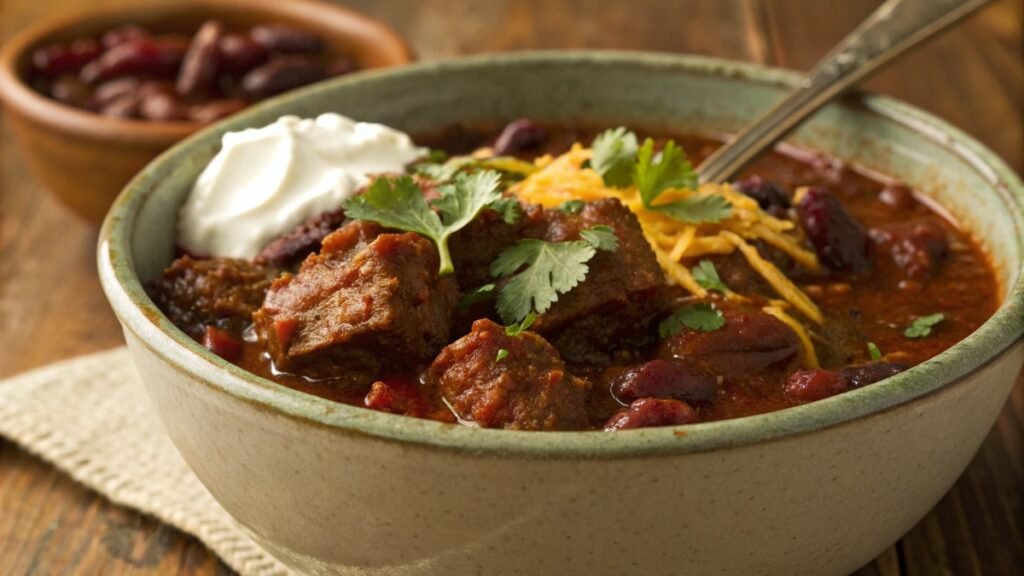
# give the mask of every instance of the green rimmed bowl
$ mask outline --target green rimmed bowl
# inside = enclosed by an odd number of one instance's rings
[[[518,432],[473,429],[369,411],[316,398],[251,375],[207,352],[164,318],[140,287],[171,261],[177,210],[226,131],[267,124],[283,114],[306,116],[332,111],[421,134],[458,122],[501,121],[523,116],[548,121],[596,122],[703,132],[734,132],[797,84],[797,75],[753,65],[694,57],[605,52],[599,53],[526,53],[465,59],[357,75],[280,97],[192,137],[151,163],[123,192],[107,217],[99,243],[100,276],[151,398],[179,451],[220,503],[271,553],[302,573],[380,575],[429,574],[845,574],[865,564],[914,525],[947,491],[969,462],[993,423],[1024,362],[1024,185],[1001,161],[966,134],[905,104],[870,95],[829,106],[789,139],[797,145],[820,150],[906,181],[938,199],[983,240],[997,265],[1006,298],[998,312],[973,335],[932,360],[881,383],[802,407],[731,421],[623,432]]]

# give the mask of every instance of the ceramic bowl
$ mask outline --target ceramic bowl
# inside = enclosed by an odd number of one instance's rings
[[[196,122],[151,122],[107,117],[61,104],[36,92],[24,82],[33,49],[42,45],[94,35],[115,26],[133,22],[153,31],[194,32],[205,19],[217,18],[230,29],[243,29],[259,23],[288,23],[322,35],[329,54],[351,54],[364,69],[410,63],[412,56],[404,41],[385,25],[360,14],[328,3],[303,0],[165,0],[121,8],[93,9],[84,13],[50,19],[12,38],[0,52],[0,97],[5,105],[5,118],[31,171],[67,206],[86,219],[99,225],[116,195],[137,172],[166,148],[202,127]]]
[[[759,416],[687,426],[619,432],[521,432],[475,429],[397,416],[330,402],[265,381],[215,357],[172,325],[144,294],[141,282],[155,276],[172,258],[175,214],[225,131],[263,125],[283,114],[310,116],[331,110],[419,134],[460,122],[504,121],[524,116],[546,121],[585,121],[704,132],[734,132],[798,83],[794,74],[752,65],[693,57],[607,53],[537,53],[472,58],[341,79],[257,107],[179,145],[145,169],[120,196],[106,220],[99,246],[100,275],[140,373],[169,434],[188,463],[220,503],[272,554],[302,573],[357,575],[455,574],[520,575],[669,574],[844,574],[868,562],[913,526],[952,487],[994,422],[1024,361],[1024,281],[1024,186],[1005,164],[964,133],[921,111],[886,98],[865,95],[826,108],[789,140],[800,146],[817,149],[907,181],[935,197],[978,233],[994,257],[1006,297],[999,311],[974,334],[937,357],[884,382],[808,405]]]

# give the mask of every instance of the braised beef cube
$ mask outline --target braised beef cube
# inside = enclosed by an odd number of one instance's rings
[[[265,246],[256,258],[256,263],[263,263],[282,268],[289,268],[299,263],[309,254],[319,251],[323,239],[329,234],[340,227],[344,220],[344,212],[339,210],[320,214],[301,223],[289,232],[273,240]]]
[[[528,331],[516,336],[509,336],[503,327],[490,320],[482,319],[474,323],[471,332],[448,346],[439,354],[427,372],[427,383],[435,387],[460,420],[474,423],[482,427],[527,430],[572,430],[588,427],[586,402],[589,384],[567,372],[555,348],[537,334]]]
[[[947,254],[949,249],[947,236],[942,226],[931,219],[923,218],[916,220],[894,224],[884,225],[870,230],[870,236],[880,250],[889,256],[899,269],[910,279],[918,279],[930,277],[937,269]]]
[[[821,263],[830,270],[860,273],[870,269],[869,249],[870,241],[864,228],[846,209],[840,200],[824,188],[807,188],[797,205],[797,213],[801,224]]]
[[[658,351],[658,358],[691,362],[716,376],[732,376],[757,373],[770,369],[786,370],[799,361],[801,351],[800,342],[795,332],[783,322],[765,312],[723,309],[724,324],[721,328],[708,332],[686,329],[675,335],[661,341]]]
[[[286,275],[274,282],[262,307],[254,315],[257,332],[278,369],[311,377],[326,378],[356,371],[376,374],[409,368],[428,362],[448,340],[450,315],[456,293],[454,281],[437,275],[439,264],[436,248],[430,241],[414,233],[395,234],[383,233],[376,224],[358,221],[347,225],[325,238],[320,252],[307,258],[295,275]]]
[[[367,408],[390,413],[454,423],[455,419],[451,413],[440,401],[433,387],[422,386],[414,380],[402,378],[392,378],[374,382],[365,397],[364,404]]]
[[[252,320],[252,315],[261,305],[273,279],[279,274],[278,270],[243,260],[223,258],[197,259],[186,255],[174,261],[162,274],[148,285],[147,290],[153,300],[172,322],[195,339],[200,340],[204,338],[207,326],[214,326],[238,335]]]
[[[605,424],[603,428],[604,431],[613,431],[642,428],[689,424],[698,421],[698,416],[695,410],[685,402],[669,399],[644,398],[632,402],[628,407],[611,417]]]
[[[656,359],[626,370],[617,376],[611,383],[611,393],[620,401],[627,404],[642,398],[654,398],[683,400],[689,402],[708,402],[712,400],[717,390],[717,379],[693,363],[686,361],[669,361]]]
[[[567,361],[577,364],[605,365],[610,361],[609,352],[616,349],[644,346],[651,338],[650,324],[663,308],[661,290],[664,284],[664,276],[635,216],[615,198],[588,203],[577,215],[553,209],[545,212],[548,224],[544,240],[561,242],[579,239],[580,231],[599,225],[611,226],[618,239],[618,249],[614,252],[599,250],[588,264],[589,271],[585,280],[567,293],[561,295],[548,311],[538,317],[532,328],[552,342]]]
[[[490,265],[502,251],[514,245],[522,238],[540,236],[543,232],[543,211],[539,205],[522,205],[523,209],[517,222],[510,224],[505,222],[500,214],[493,210],[484,210],[464,228],[452,236],[448,242],[455,269],[455,275],[460,287],[467,292],[494,281],[490,274]]]

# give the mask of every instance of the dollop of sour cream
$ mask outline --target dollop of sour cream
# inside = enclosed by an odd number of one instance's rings
[[[188,252],[203,256],[253,258],[273,239],[291,230],[303,221],[326,211],[338,210],[344,201],[369,182],[370,174],[404,172],[406,165],[425,154],[405,133],[380,124],[358,122],[338,114],[328,113],[313,119],[284,116],[268,126],[224,134],[221,149],[201,173],[179,215],[178,244]]]

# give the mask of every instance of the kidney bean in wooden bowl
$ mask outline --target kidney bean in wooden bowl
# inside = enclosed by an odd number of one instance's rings
[[[405,41],[383,24],[355,12],[330,4],[303,0],[280,2],[273,0],[182,0],[171,3],[102,10],[49,20],[13,38],[0,52],[0,92],[6,116],[25,159],[39,179],[75,212],[98,225],[115,196],[139,169],[168,147],[198,129],[264,99],[317,81],[365,69],[401,65],[413,60]]]

